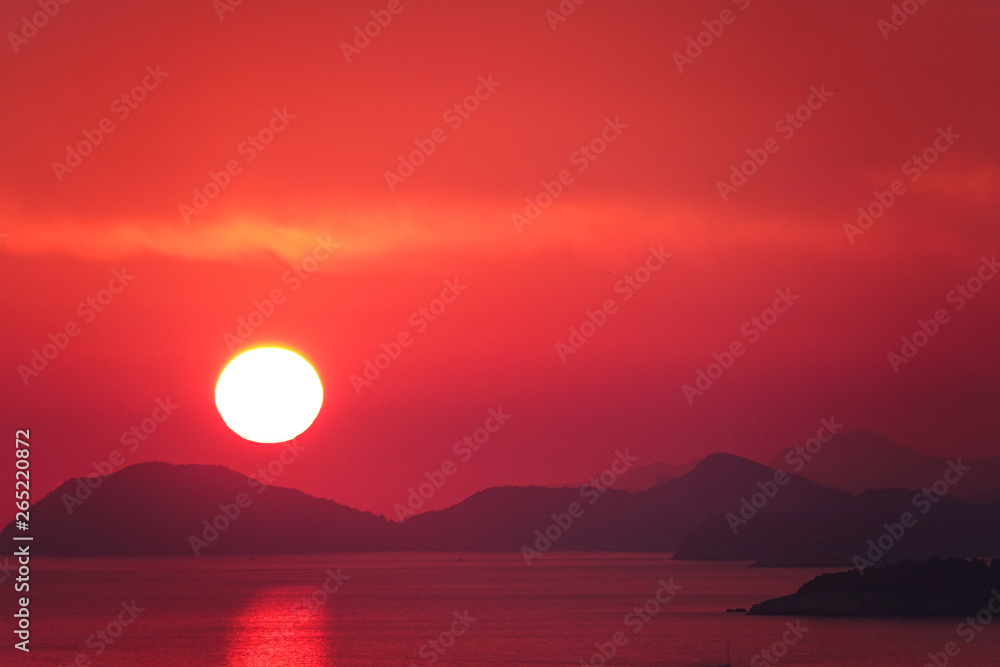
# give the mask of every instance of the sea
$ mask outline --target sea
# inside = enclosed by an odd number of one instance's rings
[[[674,560],[665,554],[549,552],[527,560],[519,553],[376,553],[184,558],[32,558],[28,655],[13,647],[19,639],[8,630],[0,663],[14,665],[140,667],[144,666],[305,667],[488,667],[522,665],[537,667],[615,666],[619,667],[804,665],[836,667],[992,667],[1000,664],[1000,621],[959,635],[959,619],[880,619],[764,617],[726,611],[789,593],[825,570],[810,568],[751,568],[747,562],[701,562]]]

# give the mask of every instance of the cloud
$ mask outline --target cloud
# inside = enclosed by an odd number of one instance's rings
[[[274,256],[293,263],[312,251],[319,238],[338,247],[338,261],[324,265],[324,271],[414,261],[427,262],[436,257],[497,258],[533,255],[557,251],[601,261],[629,257],[648,244],[664,244],[688,257],[709,261],[736,252],[751,252],[758,255],[833,256],[858,250],[846,242],[842,226],[854,219],[842,209],[805,218],[787,213],[768,212],[750,213],[747,209],[720,205],[697,205],[664,200],[648,202],[586,199],[557,201],[519,230],[511,216],[525,214],[525,200],[481,203],[424,202],[418,205],[372,206],[325,204],[313,210],[272,210],[263,215],[224,214],[186,225],[174,219],[67,220],[44,222],[7,218],[0,253],[30,256],[69,256],[97,262],[115,262],[149,255],[195,261],[238,262],[256,257]],[[866,242],[865,253],[875,252],[886,258],[904,259],[912,255],[964,257],[994,237],[989,229],[966,224],[964,236],[949,228],[948,249],[941,244],[937,218],[929,214],[899,220],[914,232],[887,245]],[[978,197],[991,188],[997,174],[990,169],[971,178],[966,174],[942,174],[926,182],[954,197]]]

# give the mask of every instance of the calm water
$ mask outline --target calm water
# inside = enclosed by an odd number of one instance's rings
[[[94,665],[121,666],[405,666],[434,664],[439,667],[489,665],[578,666],[621,631],[627,641],[608,662],[609,666],[724,665],[727,637],[731,640],[733,666],[751,665],[751,658],[781,639],[789,619],[725,614],[726,607],[748,607],[758,600],[791,593],[820,569],[750,569],[745,564],[685,562],[642,554],[546,554],[527,567],[518,554],[337,554],[248,558],[54,559],[33,560],[31,664],[70,665],[82,653]],[[954,620],[883,621],[801,619],[805,632],[777,664],[858,667],[923,667],[929,651],[937,652],[956,637]],[[1000,664],[1000,621],[964,645],[949,665],[986,667]],[[657,593],[660,578],[681,587],[658,613],[626,616]],[[337,586],[326,572],[340,567],[343,585],[324,602],[323,584]],[[303,606],[303,599],[315,593],[320,604]],[[29,663],[5,658],[4,665]],[[125,609],[133,600],[142,611]],[[118,617],[131,623],[122,629]]]

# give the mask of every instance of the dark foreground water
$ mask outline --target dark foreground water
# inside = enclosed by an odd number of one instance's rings
[[[959,620],[892,620],[755,617],[725,613],[727,607],[748,607],[756,601],[791,593],[820,569],[751,569],[744,563],[685,562],[642,554],[546,554],[529,566],[516,554],[337,554],[246,558],[33,559],[31,655],[12,650],[13,638],[0,652],[2,664],[142,666],[392,666],[564,666],[603,663],[602,647],[613,666],[722,665],[730,641],[733,666],[780,664],[856,667],[921,667],[953,640],[960,650],[947,664],[970,667],[1000,666],[1000,618],[967,643],[955,632]]]

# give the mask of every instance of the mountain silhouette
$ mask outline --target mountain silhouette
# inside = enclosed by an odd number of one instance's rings
[[[451,507],[418,515],[405,522],[408,543],[415,548],[433,550],[515,550],[539,540],[536,530],[543,532],[574,503],[580,504],[581,516],[572,519],[572,528],[561,531],[555,548],[585,550],[674,551],[690,530],[709,519],[738,509],[741,497],[759,491],[758,482],[765,483],[773,479],[775,471],[755,462],[730,454],[713,454],[699,463],[689,473],[643,492],[627,492],[612,488],[605,490],[537,487],[501,487],[484,490]],[[825,488],[806,479],[788,475],[788,482],[768,511],[815,508],[851,502],[850,494]]]
[[[844,565],[865,548],[867,538],[877,538],[885,521],[897,521],[901,512],[912,508],[913,491],[900,490],[873,491],[854,496],[728,453],[710,454],[686,474],[641,492],[583,485],[577,488],[503,487],[487,488],[448,508],[418,514],[401,523],[288,488],[265,485],[222,466],[142,462],[89,482],[79,478],[67,481],[30,508],[34,553],[41,555],[210,555],[400,550],[484,551],[553,550],[677,552],[675,558],[748,560],[773,565],[817,564]],[[924,555],[988,555],[1000,553],[1000,504],[975,505],[945,497],[910,531],[885,561]],[[16,531],[13,522],[4,529],[0,539],[10,539]]]
[[[870,431],[860,430],[836,434],[814,454],[806,451],[805,456],[791,448],[778,453],[771,462],[771,467],[796,473],[823,485],[856,495],[874,489],[899,488],[918,490],[939,480],[948,468],[948,459],[923,455],[911,449],[897,445],[884,436]],[[1000,501],[1000,456],[965,462],[972,467],[964,479],[949,492],[952,497],[973,502],[987,502]]]
[[[263,485],[222,466],[146,462],[129,466],[102,478],[101,484],[88,496],[80,488],[88,489],[83,478],[70,479],[31,507],[32,552],[45,555],[130,556],[165,555],[194,555],[199,539],[206,543],[197,553],[213,555],[334,551],[364,551],[385,549],[398,543],[399,526],[383,518],[292,489]],[[1,533],[8,541],[15,532],[12,523]],[[250,503],[242,509],[237,503],[243,493]],[[217,536],[204,523],[214,526]]]

